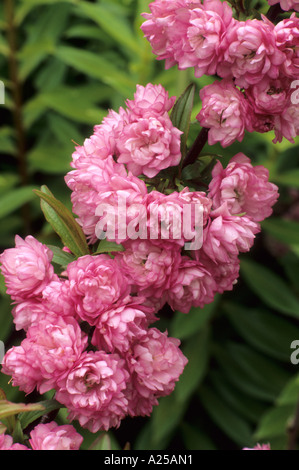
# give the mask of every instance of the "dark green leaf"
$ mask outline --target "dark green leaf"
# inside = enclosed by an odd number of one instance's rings
[[[78,224],[69,210],[59,201],[55,198],[46,186],[42,186],[41,191],[35,190],[35,192],[41,199],[41,207],[48,222],[49,222],[53,229],[60,237],[64,246],[68,247],[74,255],[79,257],[90,253],[89,251],[85,236],[81,228]]]
[[[254,293],[268,305],[277,311],[294,317],[299,319],[299,301],[292,292],[284,280],[272,271],[264,266],[255,262],[243,259],[241,263],[241,274]]]
[[[194,98],[195,92],[195,85],[191,83],[184,92],[179,98],[175,104],[171,113],[171,119],[174,126],[182,131],[183,133],[181,137],[181,146],[183,158],[186,153],[186,147],[189,131],[191,115],[193,107]]]

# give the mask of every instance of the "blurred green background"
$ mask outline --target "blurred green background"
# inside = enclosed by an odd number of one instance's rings
[[[273,449],[283,449],[294,446],[292,424],[299,398],[299,365],[291,363],[291,343],[299,337],[299,139],[294,145],[286,141],[276,145],[272,143],[273,133],[265,134],[247,134],[244,140],[224,150],[220,146],[206,147],[204,151],[222,154],[225,163],[240,150],[251,158],[254,164],[263,164],[269,169],[271,181],[279,185],[280,197],[272,217],[263,223],[263,229],[250,253],[242,256],[240,279],[233,292],[228,292],[203,309],[193,309],[187,316],[178,312],[161,320],[161,328],[167,328],[170,335],[181,339],[183,351],[190,361],[173,394],[161,400],[150,418],[126,419],[118,430],[111,432],[103,441],[103,447],[122,448],[129,442],[131,449],[239,449],[260,442],[270,442]],[[193,71],[164,70],[164,63],[156,61],[140,29],[142,12],[148,11],[149,0],[58,1],[54,0],[3,0],[0,4],[0,79],[6,84],[5,105],[0,105],[0,251],[14,245],[14,236],[32,234],[47,245],[59,242],[43,217],[39,201],[31,190],[45,184],[70,209],[70,193],[64,182],[64,176],[70,169],[71,156],[76,142],[81,145],[111,108],[117,110],[128,99],[132,99],[137,84],[160,83],[173,95],[179,96],[190,82],[195,82],[197,89],[189,142],[195,137],[200,129],[195,117],[201,107],[198,94],[201,87],[213,81],[212,76],[194,80]],[[22,339],[13,329],[10,301],[0,278],[0,337],[7,349]],[[26,397],[8,383],[9,378],[0,373],[0,386],[12,401],[35,401],[41,398],[33,393]],[[268,8],[267,2],[253,2],[255,8],[264,14]],[[85,439],[84,448],[88,448],[96,436],[84,431]],[[67,417],[60,410],[58,417],[61,424]]]

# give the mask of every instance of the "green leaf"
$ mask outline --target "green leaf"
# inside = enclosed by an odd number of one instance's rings
[[[277,367],[269,360],[265,363],[265,359],[262,355],[255,353],[248,348],[246,356],[240,354],[238,358],[239,350],[228,348],[224,348],[214,344],[213,350],[215,358],[227,379],[237,389],[251,397],[265,401],[272,402],[277,398],[288,378],[281,368]],[[268,373],[267,367],[272,371]],[[276,383],[279,378],[279,384]],[[254,357],[250,357],[252,353]],[[270,381],[274,379],[273,383]],[[275,370],[273,372],[273,366]]]
[[[299,169],[297,168],[296,170],[296,168],[292,170],[284,173],[272,175],[272,180],[276,183],[286,186],[294,188],[299,188]]]
[[[295,405],[298,403],[299,399],[299,375],[297,374],[288,381],[284,388],[279,396],[276,401],[276,404],[281,406],[284,405]]]
[[[34,199],[34,194],[33,190],[36,188],[29,186],[23,187],[12,190],[5,194],[0,197],[0,219],[5,217],[16,210],[20,208],[27,203]]]
[[[192,307],[188,314],[184,314],[180,312],[176,312],[172,321],[171,326],[171,336],[176,337],[182,340],[186,339],[192,336],[202,329],[210,321],[216,310],[219,302],[220,297],[216,297],[212,303],[205,305],[202,309],[198,307]]]
[[[183,422],[181,426],[181,432],[182,438],[184,442],[185,448],[189,450],[217,450],[215,445],[212,441],[207,434],[207,430],[203,430],[196,426],[191,425],[187,422]]]
[[[136,88],[136,84],[135,80],[128,77],[127,73],[123,72],[109,61],[99,54],[67,46],[60,46],[56,48],[55,56],[68,65],[85,74],[90,77],[96,78],[102,82],[109,85],[125,97],[133,94]]]
[[[162,397],[159,401],[159,405],[155,407],[152,416],[152,435],[151,433],[153,448],[165,448],[182,419],[186,410],[186,403],[178,402],[174,394],[172,394],[166,397]]]
[[[286,429],[292,418],[295,410],[295,405],[282,405],[284,406],[273,407],[263,415],[254,436],[257,441],[266,440],[279,436],[284,435],[286,436]]]
[[[270,312],[259,309],[251,309],[232,302],[224,302],[222,306],[228,317],[235,329],[246,342],[264,353],[276,359],[284,361],[289,363],[290,359],[290,345],[294,338],[299,336],[299,328],[287,322],[287,320]],[[279,331],[279,340],[277,335]]]
[[[196,88],[194,84],[190,84],[179,98],[175,104],[171,113],[171,119],[174,126],[183,132],[181,138],[181,142],[182,156],[184,157],[186,153],[186,148],[189,131],[190,125],[191,114],[192,112],[195,93],[195,88]]]
[[[32,411],[42,410],[45,408],[40,404],[36,403],[36,404],[13,403],[7,400],[0,400],[0,420],[13,416],[22,412],[23,413],[31,412]]]
[[[269,269],[253,261],[245,260],[243,259],[241,263],[241,272],[246,282],[255,294],[269,306],[281,313],[297,318],[299,318],[299,301],[284,281],[279,276]]]
[[[188,362],[177,384],[174,392],[179,402],[187,402],[191,396],[199,386],[206,373],[209,360],[210,350],[209,346],[210,334],[209,328],[206,328],[195,335],[186,342],[182,347],[182,351],[188,359]]]
[[[295,221],[280,219],[282,218],[275,218],[271,218],[266,220],[262,222],[262,228],[272,236],[283,243],[289,245],[299,245],[299,223]]]
[[[108,433],[102,433],[91,445],[88,450],[106,450],[110,451],[111,449],[111,441],[110,437]]]
[[[53,229],[60,237],[64,246],[68,247],[75,256],[79,257],[90,253],[89,251],[85,236],[81,228],[78,224],[69,210],[59,201],[55,198],[46,186],[42,186],[41,191],[35,190],[35,192],[41,199],[41,207],[44,213],[46,220],[49,222]]]
[[[118,244],[114,242],[107,241],[106,239],[103,239],[99,244],[95,253],[93,254],[98,255],[98,254],[107,253],[124,251],[124,247],[120,244]]]
[[[136,55],[142,55],[142,47],[138,43],[128,22],[124,16],[119,16],[113,11],[109,11],[106,5],[96,4],[91,4],[85,1],[80,1],[76,11],[91,19],[97,23],[103,31],[116,41],[125,51],[130,51],[131,54]]]
[[[46,400],[36,403],[36,408],[28,409],[28,412],[24,413],[25,410],[20,410],[19,419],[23,429],[25,429],[33,422],[37,420],[46,414],[48,414],[53,411],[58,410],[64,406],[54,399],[52,400]]]
[[[68,253],[57,247],[52,245],[48,245],[48,248],[52,251],[53,255],[53,257],[52,262],[53,262],[61,266],[66,266],[70,263],[75,260],[75,258],[72,254]]]
[[[216,392],[206,387],[201,387],[199,394],[199,398],[202,405],[218,427],[230,438],[236,443],[241,446],[247,446],[249,447],[254,445],[252,438],[252,433],[249,424],[224,403],[222,399],[218,396]]]

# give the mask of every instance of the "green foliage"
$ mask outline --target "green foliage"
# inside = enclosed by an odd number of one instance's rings
[[[228,292],[203,309],[193,308],[188,315],[176,312],[161,320],[160,327],[167,328],[170,335],[179,338],[189,362],[173,394],[160,400],[151,417],[137,422],[130,418],[116,431],[94,435],[76,425],[84,437],[84,449],[123,449],[128,441],[132,449],[237,449],[254,445],[258,441],[271,443],[272,448],[283,449],[288,447],[290,439],[289,426],[293,419],[299,396],[298,368],[290,362],[292,340],[299,339],[299,213],[299,142],[272,144],[273,134],[247,134],[242,143],[237,142],[227,148],[206,145],[201,159],[183,169],[181,176],[192,189],[205,184],[216,159],[221,158],[224,165],[232,156],[241,151],[247,154],[256,165],[262,164],[269,169],[271,180],[279,186],[280,198],[274,210],[274,216],[262,223],[262,233],[258,235],[254,249],[242,258],[240,280],[232,292]],[[6,84],[6,104],[1,109],[5,124],[0,128],[0,250],[13,246],[15,232],[23,236],[30,233],[49,246],[54,254],[53,262],[63,268],[76,257],[89,252],[80,228],[70,211],[70,195],[64,183],[64,174],[70,170],[71,153],[91,134],[94,125],[99,124],[110,108],[116,109],[133,96],[137,84],[160,83],[168,89],[170,95],[182,96],[171,116],[186,133],[182,145],[183,154],[201,129],[195,119],[200,107],[198,94],[201,87],[213,81],[213,77],[194,78],[189,71],[164,70],[164,64],[156,61],[140,30],[141,13],[148,10],[149,0],[98,0],[93,2],[74,0],[15,0],[14,14],[18,48],[14,53],[18,67],[18,82],[21,87],[23,102],[17,118],[21,127],[18,131],[13,118],[16,105],[13,89],[15,84],[7,62],[12,49],[7,38],[8,23],[2,3],[0,7],[0,78]],[[67,415],[46,393],[40,404],[29,405],[31,399],[7,382],[9,378],[0,372],[0,388],[4,390],[7,399],[0,396],[2,413],[10,414],[6,426],[20,434],[19,424],[24,428],[47,412],[57,412],[57,421],[62,424],[67,422]],[[12,333],[11,305],[0,275],[0,338],[7,348],[21,340],[21,336]],[[102,241],[97,252],[112,252],[123,248]],[[57,234],[76,256],[70,255],[57,247]],[[259,1],[246,2],[246,8],[255,8]],[[38,198],[32,190],[41,198],[41,205],[49,225],[43,218]],[[25,158],[19,148],[20,138],[25,146]],[[266,11],[266,0],[258,11]],[[29,406],[44,406],[34,410]]]

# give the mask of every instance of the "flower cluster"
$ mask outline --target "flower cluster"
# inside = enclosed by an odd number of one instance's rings
[[[164,123],[174,101],[161,86],[149,84],[145,87],[138,86],[134,101],[127,101],[128,109],[117,114],[111,111],[102,124],[96,127],[94,135],[74,152],[72,165],[74,169],[65,178],[72,191],[73,209],[90,243],[90,253],[71,261],[60,275],[55,274],[52,262],[53,252],[30,235],[24,239],[16,235],[16,247],[5,250],[0,257],[1,266],[8,292],[15,304],[12,312],[16,329],[25,331],[26,335],[21,344],[8,350],[4,358],[2,372],[12,376],[13,384],[28,394],[36,390],[42,394],[54,388],[56,399],[68,409],[70,420],[78,420],[81,425],[94,432],[118,426],[125,416],[148,416],[161,397],[171,393],[187,362],[179,347],[180,342],[154,326],[159,311],[167,303],[174,310],[188,313],[191,307],[201,307],[213,301],[215,294],[232,289],[237,280],[239,272],[239,254],[249,251],[260,228],[259,222],[270,215],[278,196],[277,187],[268,181],[268,171],[262,166],[253,167],[249,159],[241,153],[233,157],[225,169],[220,162],[215,165],[208,191],[191,191],[188,187],[163,193],[146,185],[143,179],[131,173],[124,163],[120,162],[119,143],[134,121],[163,117]],[[97,238],[97,228],[102,219],[97,206],[102,203],[116,214],[119,210],[118,203],[121,196],[127,199],[128,212],[117,216],[124,219],[124,227],[120,224],[113,241],[122,244],[122,251],[115,250],[112,254],[97,254],[93,241]],[[201,243],[193,249],[186,249],[187,244],[200,228]],[[137,236],[142,221],[140,214],[153,216],[157,230],[153,231],[152,219],[146,217],[142,236]],[[122,229],[134,224],[135,230],[122,238]],[[143,175],[154,165],[150,158],[142,167]],[[139,156],[144,143],[137,141],[134,149]],[[196,211],[185,211],[186,207],[200,209],[198,221]],[[173,164],[173,160],[166,160],[162,166]]]
[[[230,145],[236,140],[242,141],[245,131],[267,132],[273,130],[275,134],[275,142],[280,142],[284,137],[292,142],[295,136],[299,135],[299,122],[298,101],[295,95],[294,85],[299,77],[298,62],[299,19],[294,14],[274,25],[263,15],[262,20],[250,19],[239,21],[233,18],[231,8],[227,3],[216,0],[193,1],[189,0],[178,0],[168,3],[163,0],[157,0],[150,4],[151,13],[142,15],[147,19],[141,26],[146,38],[150,41],[153,51],[159,60],[164,59],[166,68],[177,65],[179,69],[194,68],[196,78],[205,75],[217,75],[221,80],[206,86],[200,92],[202,108],[197,118],[202,126],[209,129],[209,145],[219,142],[224,147]]]
[[[34,427],[30,434],[29,441],[30,448],[23,444],[13,443],[13,439],[10,435],[4,434],[0,434],[0,450],[68,450],[79,450],[83,440],[83,437],[76,431],[72,425],[58,425],[53,421],[46,424],[40,423]]]

